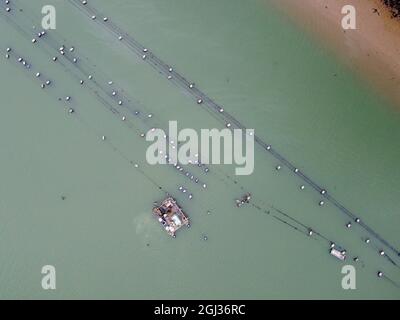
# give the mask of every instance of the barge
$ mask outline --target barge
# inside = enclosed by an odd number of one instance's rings
[[[153,208],[153,214],[161,224],[162,226],[169,235],[175,238],[177,230],[184,226],[190,227],[190,222],[188,217],[177,203],[174,198],[169,197],[162,201],[160,205]]]

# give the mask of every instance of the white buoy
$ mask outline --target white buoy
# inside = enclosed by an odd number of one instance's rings
[[[11,10],[8,6],[6,9],[6,12],[10,12]]]
[[[379,278],[383,277],[383,273],[384,272],[378,271],[377,275]]]
[[[325,204],[323,200],[322,199],[319,203],[320,206],[323,206]]]
[[[295,173],[298,173],[299,171],[298,167],[297,169],[296,167],[294,170]]]
[[[74,47],[72,47],[68,50],[71,52],[73,52],[75,50]]]
[[[197,102],[198,104],[202,104],[203,100],[202,99],[198,99]]]
[[[93,79],[93,77],[94,76],[90,75],[88,77],[89,80]]]
[[[36,43],[37,41],[36,37],[35,39],[34,37],[32,40],[32,43]]]
[[[173,79],[172,78],[172,76],[170,75],[166,78],[169,80]]]
[[[71,97],[69,96],[68,95],[65,99],[66,101],[70,101]]]
[[[124,103],[121,101],[122,100],[118,101],[118,105],[122,105]]]
[[[96,18],[96,16],[94,14],[91,18],[93,19],[91,20],[95,20]]]
[[[280,170],[281,168],[281,166],[279,164],[277,167],[276,165],[276,170]]]
[[[51,83],[50,79],[49,81],[48,79],[46,82],[46,85],[50,85]]]
[[[219,110],[220,113],[224,112],[224,110],[225,109],[221,108]]]
[[[6,59],[9,59],[11,57],[9,56],[11,55],[7,54],[5,55]]]
[[[88,3],[86,2],[88,1],[84,0],[82,2],[83,5],[86,5]]]
[[[268,151],[271,150],[271,146],[269,144],[266,148]]]
[[[324,189],[323,189],[319,192],[323,195],[327,194],[326,193],[326,190]]]
[[[38,71],[36,74],[36,77],[40,77],[40,73]]]
[[[125,121],[126,119],[126,117],[124,115],[122,118],[122,121]]]
[[[168,71],[171,72],[173,72],[173,68],[170,67]]]
[[[77,58],[73,58],[73,62],[76,63],[77,63]]]
[[[80,80],[80,84],[83,85],[84,84],[84,80]]]
[[[120,41],[124,39],[122,38],[124,37],[120,36],[118,38]]]
[[[385,255],[385,252],[382,250],[380,250],[379,253],[382,257],[383,256]]]
[[[108,20],[107,16],[106,18],[105,16],[103,19],[104,22],[107,22]]]
[[[350,222],[346,224],[347,229],[348,228],[351,228],[352,226],[352,224]]]
[[[144,47],[143,52],[147,53],[149,51],[147,50],[149,49],[145,48]]]
[[[106,136],[103,135],[102,138],[103,142],[104,141],[106,140]]]
[[[52,59],[55,63],[57,61],[57,57],[53,57]]]
[[[194,88],[194,83],[190,83],[192,84],[189,84],[189,88],[192,88],[190,89]]]
[[[146,59],[146,55],[143,55],[142,58],[143,60]]]
[[[9,47],[6,49],[6,52],[11,52],[12,49]]]
[[[116,94],[116,91],[113,91],[112,94],[114,96],[116,96],[117,92]]]

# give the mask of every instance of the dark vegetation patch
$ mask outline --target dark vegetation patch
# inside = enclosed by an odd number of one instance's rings
[[[400,0],[382,0],[384,4],[390,8],[392,15],[393,18],[400,18]]]

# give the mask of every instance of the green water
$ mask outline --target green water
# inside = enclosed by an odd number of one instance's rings
[[[342,264],[329,255],[327,244],[305,236],[250,206],[235,208],[234,199],[242,195],[242,191],[225,177],[235,175],[232,167],[212,166],[208,175],[195,171],[209,185],[205,191],[168,167],[147,165],[145,158],[146,143],[74,80],[69,73],[14,29],[0,16],[0,36],[2,53],[8,45],[15,48],[53,79],[55,89],[79,100],[80,107],[76,115],[68,115],[57,100],[57,94],[43,89],[19,66],[2,57],[0,64],[1,107],[0,112],[0,298],[37,298],[41,299],[84,298],[227,298],[400,298],[400,290],[385,279],[377,279],[376,272],[381,269],[391,279],[400,282],[400,270],[378,255],[379,246],[375,241],[369,246],[362,242],[366,234],[359,227],[345,228],[348,219],[331,205],[317,206],[321,196],[309,188],[300,192],[301,180],[286,169],[276,172],[277,161],[257,147],[254,175],[234,178],[248,191],[252,192],[254,201],[270,204],[281,209],[346,247],[351,265],[354,254],[363,262],[355,263],[357,273],[357,290],[342,290]],[[399,231],[400,181],[399,161],[400,115],[386,100],[374,94],[368,86],[337,62],[336,58],[274,9],[268,1],[213,0],[120,0],[116,1],[92,0],[90,2],[202,89],[309,175],[395,246],[400,247]],[[100,70],[121,86],[144,107],[152,111],[159,124],[166,127],[168,120],[177,120],[180,128],[219,128],[220,124],[193,101],[101,28],[63,0],[18,0],[24,14],[39,18],[42,4],[54,4],[57,10],[57,32],[75,46],[77,54],[82,53]],[[192,226],[172,240],[151,216],[152,202],[162,200],[164,194],[125,159],[139,163],[142,170],[176,198],[190,217]],[[41,267],[48,264],[56,266],[58,289],[45,291],[41,286]],[[177,190],[182,184],[195,195],[192,200]]]

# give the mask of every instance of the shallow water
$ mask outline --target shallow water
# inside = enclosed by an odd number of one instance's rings
[[[362,242],[366,234],[357,226],[345,228],[348,219],[332,205],[318,206],[321,196],[309,188],[299,191],[302,181],[287,169],[274,170],[279,163],[260,148],[256,148],[255,173],[248,177],[234,177],[234,167],[212,166],[207,176],[194,167],[193,171],[209,186],[204,190],[169,167],[151,167],[145,163],[146,144],[136,131],[125,125],[72,77],[74,73],[51,61],[51,56],[17,32],[0,16],[1,52],[9,45],[29,57],[33,67],[43,70],[53,81],[53,90],[44,90],[19,66],[5,59],[0,62],[0,83],[3,101],[0,119],[1,164],[0,205],[0,298],[337,298],[400,298],[400,290],[386,279],[377,279],[376,272],[381,269],[391,279],[400,282],[400,270],[378,255],[379,244],[373,241],[369,246]],[[399,161],[400,115],[382,98],[377,96],[319,44],[298,30],[266,1],[212,0],[185,0],[120,1],[90,0],[94,6],[190,79],[261,137],[277,149],[399,249],[400,171],[396,168]],[[179,127],[204,128],[222,127],[213,117],[105,31],[65,1],[15,1],[24,15],[35,16],[34,20],[24,23],[39,26],[41,5],[54,4],[57,10],[57,33],[76,47],[76,52],[91,58],[80,63],[95,66],[138,101],[139,107],[154,112],[154,121],[166,128],[168,120],[178,120]],[[329,255],[329,244],[305,236],[251,206],[236,208],[233,200],[242,195],[239,185],[253,194],[254,202],[272,205],[283,210],[346,248],[350,259],[356,255],[363,261],[355,264],[357,272],[357,290],[342,290],[342,264]],[[178,233],[177,239],[170,239],[150,214],[153,203],[165,195],[126,160],[137,162],[142,170],[176,198],[191,218],[192,228]],[[41,268],[49,263],[57,269],[57,290],[44,291],[41,287]],[[78,102],[76,114],[70,116],[56,98],[68,95]],[[192,201],[178,190],[180,184],[194,194]],[[139,120],[132,119],[141,131],[145,129]],[[238,181],[236,186],[226,175]]]

